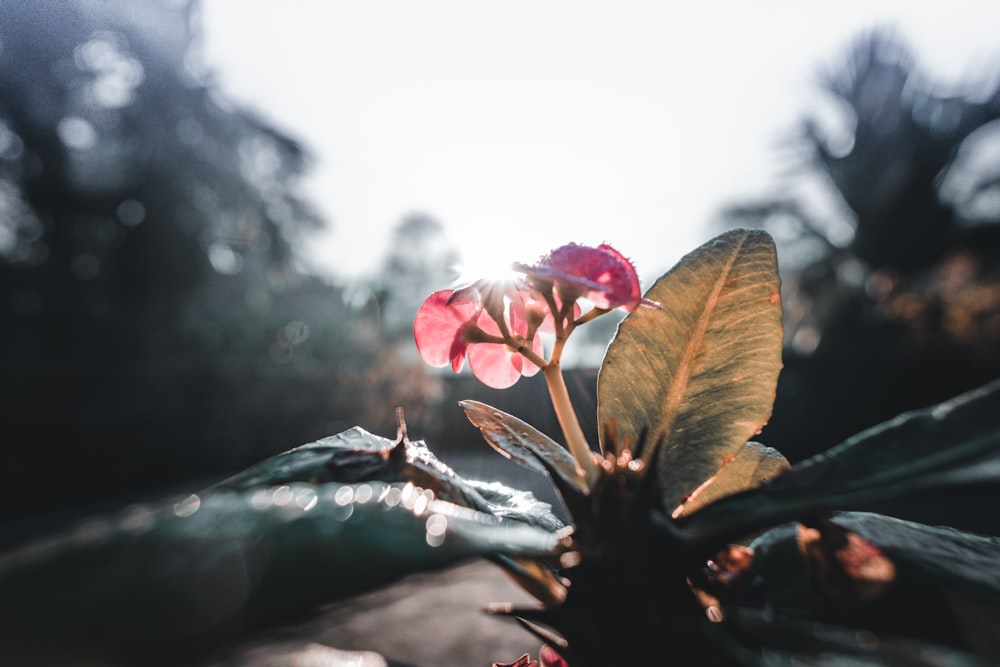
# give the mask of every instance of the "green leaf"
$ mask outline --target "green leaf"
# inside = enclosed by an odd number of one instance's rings
[[[962,667],[990,667],[996,664],[995,659],[925,639],[864,630],[849,626],[818,622],[769,610],[739,609],[727,614],[727,631],[745,647],[743,651],[732,651],[742,664],[764,667]]]
[[[722,543],[736,536],[821,512],[865,509],[877,503],[896,500],[945,488],[1000,482],[1000,429],[996,420],[1000,412],[1000,380],[930,408],[907,413],[852,437],[828,451],[800,463],[773,481],[758,488],[725,498],[689,516],[677,519],[684,539],[708,545]]]
[[[329,482],[352,483],[370,481],[393,483],[409,482],[421,487],[433,490],[438,498],[478,510],[514,519],[549,530],[563,526],[548,504],[537,500],[529,493],[494,484],[485,487],[463,478],[435,456],[423,441],[391,440],[371,433],[357,426],[348,430],[293,449],[270,458],[215,485],[213,491],[231,491],[252,489],[264,485],[275,485],[302,482],[317,484]],[[484,490],[492,496],[484,497]]]
[[[118,515],[92,517],[75,529],[0,554],[0,619],[0,643],[31,651],[35,644],[126,656],[151,650],[192,651],[336,597],[365,590],[409,573],[442,566],[479,555],[509,566],[558,555],[561,549],[555,532],[564,526],[550,506],[528,493],[497,484],[465,480],[434,456],[422,441],[409,442],[403,427],[396,442],[357,428],[279,454],[201,492],[160,505],[133,506]]]
[[[1000,628],[1000,537],[978,535],[943,526],[931,526],[867,512],[843,512],[833,514],[832,521],[838,526],[857,533],[883,550],[897,563],[906,567],[904,574],[917,575],[926,586],[931,582],[982,599],[990,604],[994,628]],[[1000,655],[1000,634],[994,634],[994,650]]]
[[[295,482],[306,482],[316,484],[334,481],[345,483],[375,479],[394,481],[389,460],[389,453],[395,445],[394,441],[371,433],[360,427],[356,426],[338,434],[299,446],[258,463],[216,484],[214,490],[245,490],[264,485],[274,485]]]
[[[585,493],[586,484],[570,452],[564,447],[522,420],[485,404],[470,400],[459,402],[471,423],[480,429],[486,442],[501,454],[529,469],[542,474],[553,472],[579,492]]]
[[[118,514],[92,518],[66,533],[0,555],[0,645],[34,641],[46,646],[88,647],[100,651],[194,650],[339,596],[365,590],[412,572],[439,567],[474,556],[529,558],[551,556],[557,548],[557,538],[550,532],[446,502],[417,487],[374,482],[354,485],[301,483],[194,495],[160,507],[133,506]]]
[[[893,563],[892,577],[876,588],[867,588],[867,599],[851,598],[851,581],[831,575],[830,564],[834,556],[816,561],[804,547],[796,524],[785,524],[764,534],[752,544],[754,554],[751,568],[764,582],[754,590],[763,595],[766,606],[780,614],[824,622],[845,620],[836,614],[848,608],[850,621],[868,633],[903,635],[961,647],[980,655],[1000,657],[1000,538],[976,535],[949,528],[919,524],[877,514],[848,512],[834,514],[830,520],[817,524],[820,534],[832,531],[828,544],[844,550],[850,546],[841,538],[848,530],[875,546]],[[843,562],[849,565],[860,563],[856,553]],[[864,586],[854,590],[865,592]]]
[[[466,480],[466,483],[476,490],[487,502],[486,511],[497,518],[511,518],[551,532],[559,531],[566,526],[553,512],[551,505],[536,498],[531,492],[513,488],[496,481],[489,482],[478,480]]]
[[[598,384],[600,434],[617,433],[617,445],[629,442],[646,446],[641,457],[652,460],[650,448],[656,448],[656,472],[665,510],[668,514],[764,426],[771,412],[781,360],[782,330],[779,281],[774,244],[768,233],[756,230],[734,230],[722,235],[687,255],[646,293],[646,298],[663,304],[663,309],[638,308],[623,320],[605,358]],[[603,442],[605,449],[616,444]]]

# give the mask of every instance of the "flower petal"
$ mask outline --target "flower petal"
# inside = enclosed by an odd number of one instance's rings
[[[481,343],[469,346],[468,355],[470,368],[475,376],[486,385],[498,389],[505,389],[515,384],[520,377],[523,366],[522,356],[510,349],[507,345],[491,343]],[[484,312],[477,321],[480,327],[488,334],[499,335],[499,326]]]
[[[525,653],[513,663],[504,663],[494,662],[492,667],[538,667],[538,663],[530,658],[529,654]]]
[[[560,656],[556,650],[547,644],[541,647],[539,651],[539,659],[541,667],[568,667],[566,660]]]
[[[547,280],[556,283],[563,297],[567,299],[583,296],[593,302],[595,306],[604,309],[623,307],[627,310],[633,310],[639,305],[641,298],[640,287],[636,271],[629,261],[611,246],[603,244],[596,248],[573,243],[558,247],[532,267],[517,265],[518,269],[535,280]]]
[[[511,352],[507,345],[491,344],[479,344],[469,348],[468,358],[470,367],[474,375],[486,385],[496,389],[504,389],[514,385],[521,376],[523,361],[520,355]]]
[[[414,337],[419,354],[429,366],[442,367],[451,364],[455,369],[457,356],[459,358],[456,371],[461,369],[461,361],[464,357],[467,345],[463,337],[463,325],[475,316],[477,308],[476,303],[461,301],[449,304],[455,290],[442,290],[432,294],[423,302],[414,319]]]
[[[530,377],[538,373],[541,369],[528,359],[522,357],[522,363],[521,376]],[[538,356],[544,358],[544,346],[542,340],[537,337],[535,337],[532,341],[531,347]]]
[[[469,345],[465,340],[460,328],[455,335],[449,353],[449,359],[453,372],[457,374],[462,370]]]

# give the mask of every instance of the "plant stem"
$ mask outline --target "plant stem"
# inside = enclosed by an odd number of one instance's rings
[[[554,409],[570,451],[576,463],[577,470],[588,489],[593,487],[598,474],[598,469],[575,412],[572,406],[568,392],[556,354],[545,366],[543,370]]]

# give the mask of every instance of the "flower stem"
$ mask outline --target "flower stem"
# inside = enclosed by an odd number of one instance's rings
[[[577,470],[588,489],[593,487],[598,474],[598,469],[571,402],[558,359],[553,354],[553,359],[542,369],[545,377],[554,409],[570,451],[576,463]]]

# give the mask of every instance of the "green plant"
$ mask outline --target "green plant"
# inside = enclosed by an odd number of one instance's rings
[[[821,455],[791,467],[777,451],[749,441],[767,422],[781,365],[781,312],[775,246],[765,231],[732,230],[690,253],[641,296],[633,267],[613,249],[564,246],[532,266],[517,265],[524,279],[432,294],[417,316],[415,330],[419,351],[430,362],[459,370],[467,357],[476,376],[499,387],[540,371],[548,383],[568,449],[514,416],[470,400],[461,406],[489,444],[505,456],[552,479],[572,520],[569,525],[529,494],[492,483],[461,479],[421,442],[409,440],[401,410],[394,442],[358,428],[291,450],[175,504],[107,519],[95,529],[13,552],[0,561],[0,610],[12,619],[6,630],[13,638],[32,633],[80,644],[134,652],[165,645],[192,649],[335,596],[377,585],[406,572],[480,555],[498,563],[540,603],[534,609],[497,606],[547,643],[542,664],[556,664],[555,650],[571,665],[991,664],[1000,656],[1000,540],[917,524],[866,511],[879,503],[952,487],[995,484],[1000,472],[1000,382],[863,432]],[[601,441],[595,449],[583,440],[558,367],[562,346],[573,329],[619,306],[628,310],[602,366],[598,384]],[[547,360],[538,335],[548,330],[554,337]],[[230,586],[235,563],[246,575]],[[201,594],[207,585],[215,591],[210,606]],[[575,305],[583,297],[595,306],[584,312]]]

